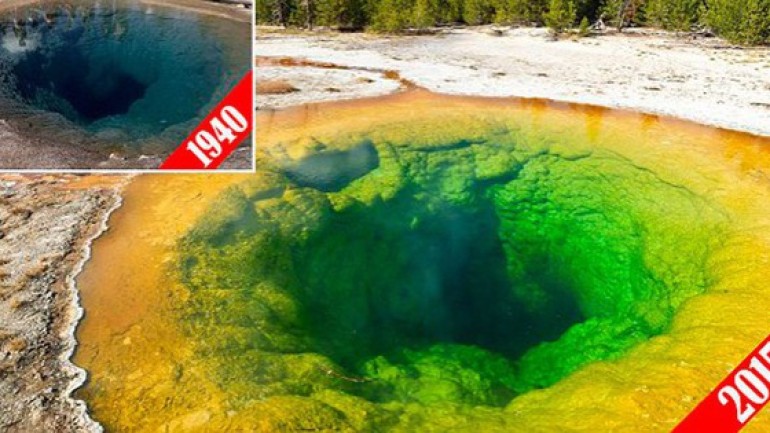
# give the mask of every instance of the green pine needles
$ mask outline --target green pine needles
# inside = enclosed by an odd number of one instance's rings
[[[495,0],[257,0],[255,7],[258,23],[312,28],[319,26],[351,30],[367,30],[392,33],[427,29],[437,26],[457,24],[479,25],[493,23],[507,25],[547,25],[556,33],[573,30],[586,20],[590,24],[602,18],[607,22],[620,27],[630,24],[652,26],[670,30],[687,32],[698,29],[711,29],[718,35],[738,44],[753,45],[770,43],[770,0]]]

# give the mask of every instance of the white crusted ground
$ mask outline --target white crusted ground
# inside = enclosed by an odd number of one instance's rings
[[[298,58],[356,68],[370,68],[398,71],[404,79],[436,92],[467,95],[536,97],[622,108],[683,118],[701,123],[770,136],[770,47],[744,49],[730,46],[721,40],[683,38],[669,33],[638,30],[622,35],[605,35],[574,40],[553,41],[544,29],[505,29],[503,36],[495,36],[489,27],[448,30],[434,36],[385,37],[359,34],[283,34],[262,29],[258,33],[256,52],[258,56]],[[297,68],[284,68],[289,81],[297,80],[294,74],[305,70]],[[304,102],[316,101],[316,94],[309,93]],[[285,106],[296,102],[298,95],[290,95],[292,99]]]

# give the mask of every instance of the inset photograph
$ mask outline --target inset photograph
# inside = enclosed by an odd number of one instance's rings
[[[65,1],[31,0],[0,1],[0,170],[94,170],[157,169],[188,136],[246,75],[251,69],[252,11],[243,4],[185,0],[69,0]],[[238,147],[220,167],[224,169],[252,169],[252,141],[250,137],[241,143],[230,143]]]

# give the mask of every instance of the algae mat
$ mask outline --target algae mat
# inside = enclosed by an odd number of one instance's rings
[[[93,257],[78,281],[87,317],[79,328],[76,363],[89,371],[90,381],[80,392],[97,420],[111,431],[668,431],[768,333],[770,233],[770,140],[652,116],[550,102],[449,97],[414,91],[375,100],[310,106],[257,116],[261,147],[257,174],[232,176],[154,176],[137,178],[126,191],[124,206],[110,219],[111,230],[94,244]],[[760,415],[751,427],[757,429],[768,421]]]

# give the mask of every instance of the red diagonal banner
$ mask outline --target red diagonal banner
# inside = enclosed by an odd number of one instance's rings
[[[253,129],[253,97],[252,72],[249,72],[226,97],[172,154],[161,164],[160,169],[171,170],[200,170],[215,169],[246,139],[250,137]]]
[[[770,397],[770,335],[744,361],[739,364],[717,388],[713,391],[674,429],[672,433],[735,433],[739,431],[767,404]]]

